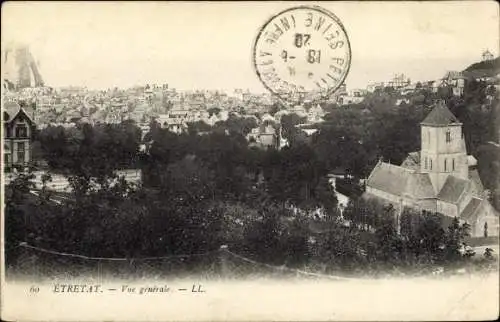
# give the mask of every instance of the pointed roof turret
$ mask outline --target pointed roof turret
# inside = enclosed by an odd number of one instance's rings
[[[421,124],[424,125],[445,126],[453,123],[460,124],[459,120],[454,116],[444,103],[444,101],[440,100],[433,109],[427,116]]]

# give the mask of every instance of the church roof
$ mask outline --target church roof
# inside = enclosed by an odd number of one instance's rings
[[[436,196],[430,177],[427,173],[413,173],[408,178],[406,187],[404,193],[416,199],[435,198]]]
[[[379,162],[372,172],[370,176],[367,181],[367,186],[386,192],[390,193],[394,195],[400,195],[406,189],[407,183],[409,177],[414,171],[409,169],[383,162]]]
[[[465,220],[469,220],[473,218],[474,215],[477,211],[481,204],[482,200],[474,197],[475,198],[472,198],[468,204],[464,209],[461,214],[460,217]]]
[[[443,102],[439,102],[434,108],[428,115],[421,124],[426,125],[448,125],[454,123],[460,123],[458,120],[445,105]]]
[[[366,186],[398,196],[405,195],[414,199],[436,198],[436,194],[429,176],[427,173],[420,173],[408,168],[403,167],[381,162],[379,162],[368,179]]]
[[[482,181],[480,177],[477,169],[473,169],[475,170],[469,170],[468,176],[469,180],[473,183],[477,191],[475,192],[479,194],[480,194],[484,191],[484,187],[482,183]]]
[[[402,162],[401,166],[405,168],[417,170],[420,168],[420,152],[418,151],[414,152],[412,152],[408,154],[407,158]]]
[[[474,156],[470,155],[468,155],[467,158],[467,163],[469,167],[474,166],[478,165],[477,164],[477,160]]]
[[[468,188],[469,180],[462,179],[454,176],[453,175],[449,175],[446,180],[443,186],[439,192],[437,197],[441,200],[452,203],[456,203],[464,191]]]

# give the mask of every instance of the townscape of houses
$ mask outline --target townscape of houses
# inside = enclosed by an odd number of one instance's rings
[[[449,71],[441,79],[424,82],[413,82],[403,74],[397,74],[389,81],[368,84],[364,89],[348,89],[344,83],[327,101],[313,103],[311,98],[314,93],[292,93],[299,103],[289,106],[268,93],[260,94],[252,93],[248,90],[238,89],[228,93],[221,90],[206,90],[184,91],[178,90],[166,84],[147,84],[126,89],[110,88],[106,90],[91,90],[85,87],[50,88],[35,80],[42,79],[40,75],[31,82],[35,87],[25,86],[31,81],[24,78],[24,74],[18,77],[18,88],[11,82],[4,81],[3,102],[8,116],[4,115],[4,122],[13,122],[17,115],[15,111],[22,111],[20,115],[29,116],[26,124],[35,124],[40,129],[51,126],[73,127],[81,123],[119,123],[126,120],[134,120],[143,132],[143,136],[149,131],[151,121],[155,121],[162,127],[176,133],[187,131],[190,123],[202,122],[209,126],[213,126],[218,122],[225,121],[232,117],[255,119],[256,126],[247,136],[248,141],[254,146],[279,148],[288,144],[282,136],[280,126],[282,116],[294,113],[306,121],[296,126],[307,135],[311,135],[317,131],[315,126],[323,121],[325,104],[347,105],[360,103],[371,93],[390,88],[399,96],[396,105],[409,101],[408,95],[423,87],[437,93],[442,88],[446,88],[456,96],[463,95],[466,82],[471,79],[484,81],[498,88],[500,81],[500,75],[485,74],[480,71],[463,72]],[[24,149],[22,144],[11,143],[5,153],[9,154],[9,162],[19,162],[29,160],[29,152],[24,159],[16,157],[15,152]],[[493,56],[488,50],[482,54],[482,61],[492,60]],[[24,142],[25,150],[29,151],[29,143]],[[281,105],[278,111],[272,109],[277,104]]]

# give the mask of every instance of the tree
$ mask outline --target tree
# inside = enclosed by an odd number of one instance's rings
[[[367,231],[379,228],[387,224],[388,222],[394,224],[395,213],[392,205],[386,207],[376,200],[366,200],[359,198],[358,199],[350,200],[343,214],[345,219],[350,221],[351,224],[357,227],[361,230],[365,230]]]
[[[220,113],[221,109],[217,107],[214,107],[210,108],[206,111],[208,112],[210,116],[214,115],[218,115]]]
[[[301,144],[295,146],[287,147],[279,151],[271,150],[265,153],[263,164],[263,173],[266,183],[266,189],[273,200],[280,202],[289,202],[304,209],[314,209],[318,206],[318,202],[314,196],[314,192],[320,179],[326,175],[325,169],[322,164],[317,158],[313,150],[307,145]]]
[[[304,142],[300,138],[300,130],[296,128],[296,125],[301,124],[305,122],[306,118],[293,113],[294,114],[289,114],[281,116],[281,128],[282,136],[289,141],[292,146],[297,142]]]
[[[278,103],[277,104],[276,102],[272,104],[269,109],[269,114],[274,116],[276,113],[282,109],[282,105]]]
[[[415,251],[417,257],[422,257],[429,262],[434,262],[442,259],[442,250],[444,247],[445,237],[445,233],[442,227],[442,222],[439,215],[430,213],[423,213],[422,220],[417,230],[416,238],[418,242],[418,244],[414,251]]]
[[[42,148],[43,156],[47,161],[50,168],[54,170],[85,177],[97,177],[105,174],[110,176],[115,169],[134,167],[139,149],[141,138],[141,131],[133,121],[125,121],[120,124],[100,124],[93,126],[87,124],[74,128],[54,127],[50,126],[40,132],[38,136]]]
[[[201,132],[206,132],[211,130],[212,128],[211,126],[206,123],[202,120],[199,121],[188,123],[188,133],[198,134]]]
[[[393,222],[390,218],[385,218],[382,222],[377,229],[376,232],[378,255],[378,259],[387,264],[395,264],[400,258],[402,251],[402,242],[398,235]]]
[[[460,224],[458,218],[454,217],[451,223],[448,227],[445,237],[445,259],[449,261],[457,261],[461,256],[460,250],[461,246],[465,244],[464,241],[466,237],[470,236],[470,226],[466,223]]]
[[[327,265],[327,271],[334,271],[340,269],[346,270],[352,272],[367,264],[367,257],[363,250],[366,246],[365,242],[362,241],[362,237],[359,231],[337,225],[335,225],[326,233],[316,236],[317,241],[314,245],[315,253],[315,259]]]
[[[259,209],[259,219],[250,224],[245,231],[244,251],[257,260],[277,265],[280,265],[284,263],[286,257],[286,253],[282,248],[280,239],[284,232],[284,227],[279,215],[278,206],[270,204],[267,208],[263,207]]]

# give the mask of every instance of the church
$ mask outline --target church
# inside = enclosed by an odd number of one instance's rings
[[[483,187],[476,166],[477,162],[473,156],[467,154],[462,125],[441,100],[421,123],[421,150],[410,153],[400,166],[379,161],[366,181],[365,198],[375,198],[394,206],[399,213],[406,207],[421,211],[427,211],[441,214],[450,218],[457,217],[462,222],[466,222],[471,225],[471,233],[472,237],[499,236],[499,220],[498,213],[491,205],[487,199],[487,192]]]

